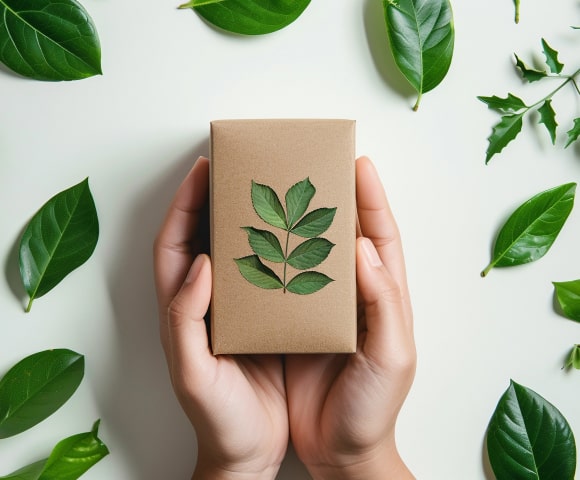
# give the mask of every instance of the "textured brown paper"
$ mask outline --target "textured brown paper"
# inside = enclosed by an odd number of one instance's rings
[[[291,353],[354,352],[356,348],[356,292],[355,251],[356,221],[354,151],[355,122],[350,120],[222,120],[211,122],[211,250],[213,269],[213,290],[211,320],[212,346],[214,354],[247,353]],[[301,295],[278,289],[267,290],[253,285],[242,276],[234,259],[253,254],[246,231],[241,228],[250,226],[275,233],[284,248],[286,232],[263,222],[254,209],[251,196],[252,181],[273,187],[285,209],[285,194],[290,187],[308,177],[316,189],[306,213],[318,208],[337,208],[333,223],[321,236],[335,244],[326,260],[312,269],[330,277],[334,280],[316,293]],[[282,278],[283,264],[262,261]],[[290,234],[289,252],[306,239]],[[301,272],[288,266],[287,278]]]

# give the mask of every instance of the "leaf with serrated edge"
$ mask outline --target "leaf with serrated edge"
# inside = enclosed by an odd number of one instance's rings
[[[514,54],[516,61],[516,65],[519,69],[524,79],[531,83],[532,82],[538,81],[547,76],[547,72],[534,69],[525,64],[516,54]]]
[[[278,289],[283,287],[283,284],[279,277],[268,267],[263,264],[257,255],[253,255],[236,259],[235,261],[241,274],[246,280],[254,285],[264,289]]]
[[[575,120],[574,118],[574,124],[572,128],[567,132],[568,138],[565,148],[566,148],[576,141],[579,138],[580,134],[580,118],[576,118]]]
[[[564,66],[563,64],[559,62],[558,57],[558,52],[550,47],[542,37],[541,43],[542,41],[543,52],[546,58],[546,63],[550,69],[551,73],[558,74],[561,72]]]
[[[270,225],[287,230],[286,216],[284,209],[276,193],[271,187],[252,181],[251,196],[254,208],[259,217]]]
[[[333,281],[331,278],[321,273],[312,271],[306,271],[308,272],[303,272],[297,275],[289,281],[286,287],[287,290],[293,293],[303,295],[315,293],[324,287],[329,283]]]
[[[488,108],[494,110],[498,111],[502,113],[514,113],[525,108],[528,108],[526,104],[518,97],[508,92],[508,96],[504,99],[494,95],[490,97],[482,96],[478,96],[477,98],[488,106]]]
[[[492,134],[488,138],[489,145],[486,154],[486,165],[494,155],[499,153],[513,140],[514,140],[521,130],[523,123],[522,119],[524,112],[516,114],[502,115],[500,122],[495,125],[492,130]]]
[[[254,253],[267,260],[279,263],[285,260],[281,245],[277,237],[271,232],[264,230],[260,230],[253,227],[242,227],[248,234],[248,241]]]
[[[480,275],[485,276],[494,267],[503,267],[520,265],[538,260],[545,255],[553,244],[566,221],[573,207],[576,183],[569,183],[542,192],[532,197],[516,209],[501,228],[494,245],[492,260]]]
[[[563,368],[567,369],[568,368],[572,367],[580,370],[580,345],[576,344],[572,349],[566,362],[566,363]]]
[[[580,322],[580,279],[566,282],[553,282],[555,289],[556,297],[563,312],[567,318]]]
[[[297,269],[304,270],[315,267],[324,261],[328,256],[334,244],[326,239],[322,238],[312,238],[300,244],[292,251],[287,260],[288,264]]]
[[[314,210],[306,215],[292,228],[291,233],[292,233],[305,238],[313,238],[318,236],[325,232],[329,228],[333,221],[336,212],[336,208],[321,208]]]
[[[285,198],[288,221],[288,226],[291,228],[302,216],[306,211],[316,191],[316,190],[308,178],[297,183],[290,188],[286,194]]]
[[[549,133],[552,143],[555,144],[556,136],[556,131],[557,123],[555,117],[555,113],[552,107],[552,103],[550,99],[547,99],[538,110],[540,116],[539,123],[545,125]]]
[[[545,399],[530,389],[511,381],[509,387],[499,401],[488,426],[486,442],[490,463],[497,480],[530,479],[546,479],[573,480],[576,466],[576,449],[574,435],[568,423],[560,411]]]

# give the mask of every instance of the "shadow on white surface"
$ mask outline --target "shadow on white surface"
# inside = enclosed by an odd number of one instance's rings
[[[496,478],[494,474],[490,463],[488,454],[486,438],[487,432],[483,438],[482,447],[482,467],[484,476],[486,480],[495,480]]]

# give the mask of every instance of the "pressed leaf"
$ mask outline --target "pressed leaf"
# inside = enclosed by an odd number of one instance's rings
[[[546,254],[556,239],[573,207],[576,183],[569,183],[547,190],[536,195],[517,208],[508,219],[499,232],[494,246],[492,260],[480,275],[484,276],[494,267],[502,267],[519,265],[537,260]]]
[[[508,92],[508,95],[505,99],[495,96],[488,97],[484,96],[478,96],[477,98],[481,101],[485,103],[490,109],[498,111],[502,113],[514,113],[528,107],[520,98]]]
[[[334,244],[326,239],[322,238],[312,238],[300,244],[292,251],[287,260],[287,263],[293,267],[300,270],[304,270],[315,267],[325,260],[334,246]]]
[[[313,271],[307,271],[299,274],[290,280],[286,286],[287,290],[293,293],[302,295],[315,293],[321,289],[329,283],[333,281],[331,278],[321,273]]]
[[[540,480],[573,480],[576,466],[576,450],[574,436],[565,418],[559,410],[538,394],[530,389],[511,381],[510,386],[501,398],[490,420],[487,433],[487,446],[490,462],[497,480],[531,479]]]
[[[208,22],[224,30],[240,34],[251,35],[267,34],[281,29],[289,25],[299,17],[309,4],[311,0],[192,0],[180,6],[180,8],[192,8]]]
[[[574,118],[574,126],[567,132],[568,138],[565,148],[566,148],[570,145],[577,140],[580,135],[580,118],[576,118],[575,120]]]
[[[538,81],[547,76],[547,72],[542,70],[538,70],[528,66],[515,54],[514,54],[516,61],[516,65],[519,69],[524,79],[531,83],[532,82]]]
[[[80,183],[58,194],[51,199],[36,213],[27,226],[20,241],[19,252],[20,273],[25,288],[30,298],[27,310],[30,310],[33,300],[47,293],[72,271],[80,266],[90,258],[97,244],[99,232],[98,218],[93,198],[88,183],[88,178]]]
[[[557,123],[555,117],[555,113],[552,107],[552,103],[550,99],[547,99],[538,110],[540,114],[540,118],[539,122],[545,125],[550,135],[551,140],[553,145],[555,144],[556,136],[556,131]]]
[[[268,267],[263,264],[257,255],[252,255],[234,260],[237,265],[240,272],[244,278],[254,285],[266,289],[278,289],[283,287],[283,284],[279,277]]]
[[[305,238],[311,238],[319,236],[329,228],[333,221],[336,212],[336,208],[320,208],[315,210],[314,210],[306,215],[292,228],[291,233],[292,233]]]
[[[286,215],[278,197],[274,190],[269,186],[256,183],[252,180],[251,197],[254,208],[259,217],[267,223],[278,228],[287,229]]]
[[[84,357],[77,353],[64,349],[42,351],[27,357],[12,367],[0,381],[0,438],[6,438],[22,432],[34,426],[51,415],[63,405],[77,389],[84,375]]]
[[[275,262],[284,262],[285,258],[278,238],[270,232],[265,230],[261,230],[251,227],[242,227],[248,234],[249,243],[254,253],[267,260]]]
[[[493,127],[492,132],[488,139],[489,144],[486,153],[486,165],[494,155],[500,153],[521,131],[523,123],[522,119],[524,112],[516,114],[508,114],[502,116],[500,122]]]
[[[288,218],[288,226],[291,228],[302,216],[306,211],[310,203],[310,202],[316,191],[315,187],[310,182],[309,178],[306,179],[297,183],[290,188],[286,194],[285,199]]]
[[[580,322],[580,279],[578,280],[563,282],[553,282],[558,302],[564,314],[571,319]]]
[[[572,349],[564,367],[566,369],[572,367],[580,370],[580,345],[576,344]]]
[[[422,94],[431,90],[437,86],[447,74],[452,60],[454,44],[454,30],[452,9],[449,0],[383,0],[384,11],[388,35],[391,48],[396,64],[402,73],[419,95],[414,110],[418,108]]]
[[[99,41],[96,29],[89,15],[83,7],[75,0],[0,0],[0,61],[14,71],[24,76],[36,79],[53,81],[82,79],[101,73],[101,54]]]
[[[550,47],[542,37],[541,43],[542,41],[543,52],[546,58],[546,62],[550,69],[551,73],[558,74],[561,72],[564,66],[563,64],[559,62],[558,57],[558,52]]]

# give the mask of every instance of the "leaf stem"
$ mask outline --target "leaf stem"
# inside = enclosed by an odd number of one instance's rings
[[[418,95],[415,105],[413,107],[413,111],[417,111],[419,107],[420,102],[422,97],[422,92],[419,92]]]
[[[519,22],[520,16],[520,0],[514,0],[515,8],[515,17],[514,19],[516,24],[520,23]]]
[[[485,278],[490,271],[495,265],[496,262],[491,262],[480,274],[482,278]]]
[[[31,309],[32,305],[33,302],[35,297],[33,296],[31,296],[27,305],[25,309],[25,313],[29,313]]]
[[[289,241],[290,231],[288,228],[287,232],[285,250],[284,257],[283,278],[283,293],[286,293],[286,275],[287,267],[288,249]]]
[[[565,81],[561,84],[555,89],[547,95],[537,102],[529,106],[526,110],[527,111],[533,108],[547,100],[550,99],[560,90],[567,84],[571,81],[575,86],[578,91],[577,83],[576,85],[575,79],[580,73],[580,69],[579,69],[571,75],[567,76],[561,75],[557,75],[556,78],[565,78]]]

